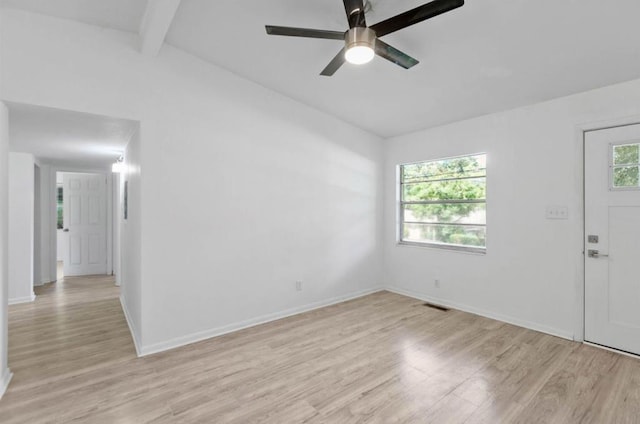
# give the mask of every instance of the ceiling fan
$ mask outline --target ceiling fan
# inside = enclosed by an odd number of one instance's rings
[[[420,63],[415,59],[387,44],[378,38],[465,5],[463,0],[435,0],[370,26],[367,26],[365,18],[365,9],[363,0],[343,0],[349,25],[349,29],[345,32],[291,27],[266,25],[266,34],[275,35],[339,40],[346,44],[320,74],[324,76],[332,76],[345,61],[355,64],[363,64],[371,61],[376,54],[406,69]]]

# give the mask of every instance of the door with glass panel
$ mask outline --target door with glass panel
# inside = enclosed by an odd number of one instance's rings
[[[594,343],[640,355],[640,124],[585,132],[585,330],[585,340]]]

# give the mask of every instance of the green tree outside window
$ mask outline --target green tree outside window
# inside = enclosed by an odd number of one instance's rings
[[[467,247],[481,249],[486,246],[486,154],[474,155],[405,165],[401,165],[401,242],[407,242]]]
[[[57,190],[57,229],[63,229],[64,227],[63,216],[63,187],[58,185]]]
[[[613,145],[613,186],[617,188],[630,187],[640,187],[640,144],[627,144],[623,145]]]

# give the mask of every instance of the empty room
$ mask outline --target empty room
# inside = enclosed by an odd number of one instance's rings
[[[0,423],[180,423],[449,423],[640,423],[640,69],[639,2],[635,0],[306,0],[0,0]]]

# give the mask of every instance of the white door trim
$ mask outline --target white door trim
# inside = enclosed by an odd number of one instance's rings
[[[584,251],[585,227],[585,134],[588,132],[601,130],[611,128],[640,124],[640,115],[634,115],[621,118],[611,119],[579,124],[575,128],[575,147],[576,157],[578,158],[575,177],[575,192],[579,194],[578,198],[579,206],[578,210],[582,212],[577,215],[575,245],[577,254],[576,285],[576,308],[574,340],[580,342],[584,342],[585,326],[585,258]]]

